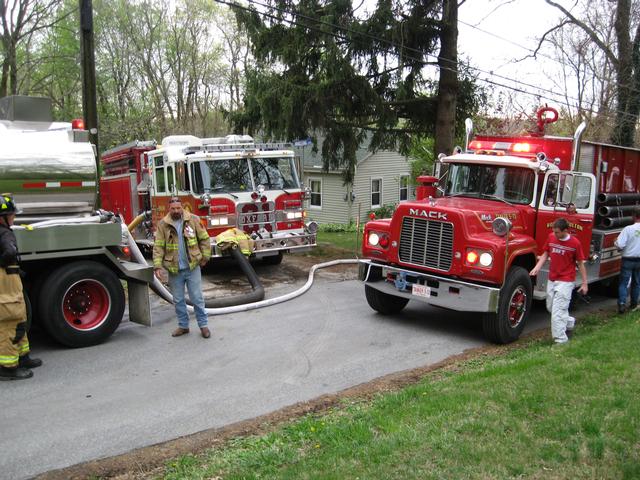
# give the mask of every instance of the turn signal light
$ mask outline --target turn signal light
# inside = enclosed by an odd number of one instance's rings
[[[479,258],[479,255],[474,251],[469,251],[467,254],[466,259],[467,263],[472,264],[472,265],[476,264]]]

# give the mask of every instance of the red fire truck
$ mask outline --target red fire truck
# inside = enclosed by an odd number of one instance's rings
[[[317,225],[313,222],[307,222],[302,203],[306,193],[299,180],[294,153],[286,144],[255,143],[250,136],[231,135],[220,138],[199,138],[188,135],[178,135],[165,138],[160,147],[154,142],[135,141],[112,149],[102,154],[103,175],[100,181],[102,208],[121,214],[128,224],[141,213],[146,213],[146,219],[140,223],[134,233],[137,242],[142,245],[152,246],[154,226],[168,213],[168,199],[174,194],[181,198],[185,209],[200,216],[212,239],[212,256],[220,256],[214,237],[225,230],[235,227],[252,236],[255,242],[254,256],[270,263],[280,263],[283,252],[307,250],[315,246]]]
[[[613,243],[623,226],[632,222],[630,210],[640,201],[640,150],[581,140],[585,123],[578,128],[573,138],[545,135],[545,125],[558,119],[557,111],[546,106],[538,112],[538,126],[535,132],[520,136],[499,136],[477,135],[472,142],[472,123],[467,121],[467,151],[439,158],[434,176],[419,176],[416,200],[400,202],[392,218],[369,221],[365,227],[359,274],[364,283],[367,301],[374,310],[387,315],[402,310],[411,299],[459,311],[482,312],[484,334],[495,343],[506,343],[516,340],[522,332],[530,312],[532,299],[545,299],[548,274],[548,266],[533,280],[529,275],[556,219],[562,217],[569,221],[571,233],[579,239],[588,258],[586,266],[589,284],[597,281],[614,282],[620,267],[620,255]]]

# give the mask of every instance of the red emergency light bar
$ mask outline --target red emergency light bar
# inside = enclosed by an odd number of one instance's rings
[[[485,140],[473,140],[469,145],[469,149],[476,151],[506,151],[516,153],[536,154],[542,151],[542,145],[538,143],[524,142],[487,141]]]
[[[73,119],[71,123],[72,129],[75,130],[85,130],[85,123],[83,119]]]

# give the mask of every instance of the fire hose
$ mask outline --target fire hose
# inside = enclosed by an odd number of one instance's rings
[[[223,307],[205,308],[207,313],[213,315],[229,314],[261,308],[285,302],[293,299],[303,294],[310,289],[313,283],[316,270],[342,264],[355,264],[359,261],[356,259],[340,259],[313,265],[310,270],[307,281],[303,286],[292,292],[276,297],[259,301],[237,305]],[[173,303],[173,297],[167,288],[154,276],[153,281],[150,285],[151,289],[162,298],[169,303]],[[145,260],[129,230],[126,227],[122,229],[128,237],[130,250],[133,259],[142,264],[147,264]],[[194,307],[188,306],[188,310],[192,312]],[[242,259],[248,263],[247,259]],[[240,256],[244,257],[239,251]]]

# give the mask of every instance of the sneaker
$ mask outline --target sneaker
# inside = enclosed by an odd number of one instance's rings
[[[618,314],[624,314],[626,311],[626,305],[622,304],[619,304],[618,307]]]
[[[638,304],[632,303],[631,305],[630,303],[629,311],[633,312],[638,310]]]

